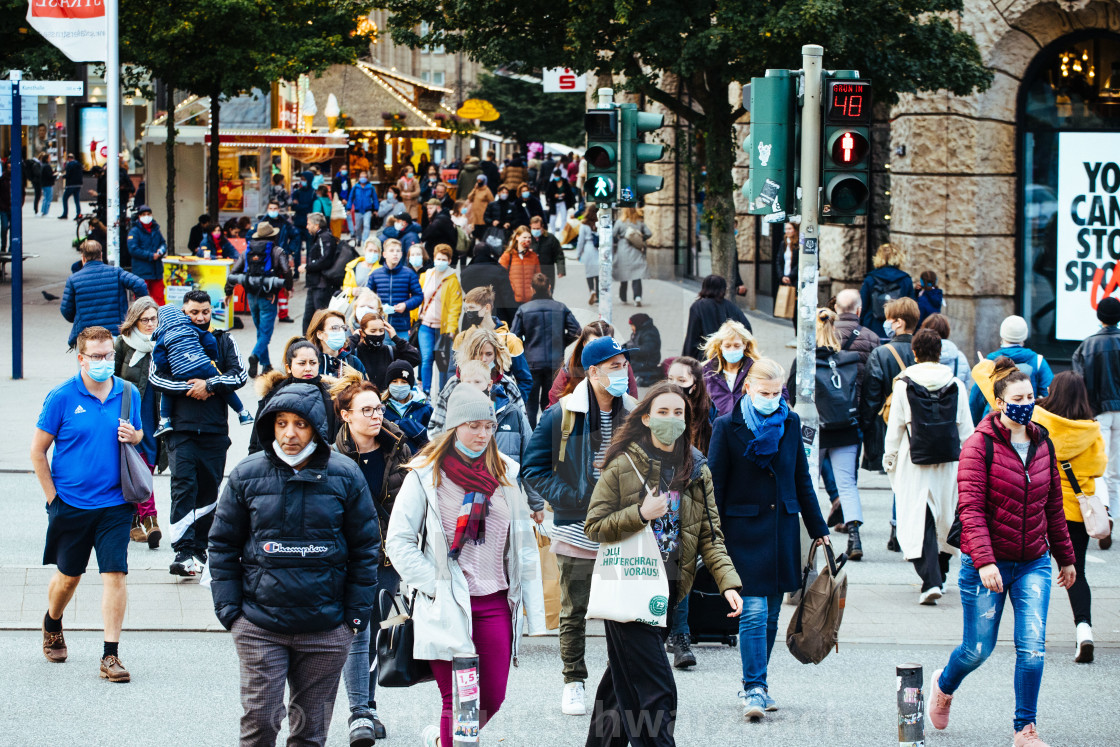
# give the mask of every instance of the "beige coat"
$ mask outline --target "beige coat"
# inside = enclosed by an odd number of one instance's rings
[[[477,185],[466,197],[470,205],[470,209],[468,215],[468,223],[473,226],[484,225],[484,216],[487,206],[495,199],[493,193],[487,185]]]

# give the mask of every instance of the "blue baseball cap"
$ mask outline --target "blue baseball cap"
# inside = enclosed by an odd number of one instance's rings
[[[581,365],[585,370],[592,366],[597,365],[617,355],[622,354],[629,358],[629,353],[613,337],[601,337],[592,341],[585,346],[581,355]]]

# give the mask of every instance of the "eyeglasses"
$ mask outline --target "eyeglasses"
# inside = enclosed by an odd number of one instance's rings
[[[350,409],[349,412],[358,412],[364,417],[370,419],[381,418],[385,410],[384,406],[380,406],[374,407],[368,406],[360,409]]]
[[[115,352],[111,352],[106,354],[83,354],[89,361],[98,362],[106,361],[113,362],[115,359]]]
[[[481,432],[492,434],[496,431],[496,423],[489,421],[470,421],[463,424],[471,431],[476,433]]]
[[[144,316],[139,319],[139,322],[149,324],[154,324],[158,322],[158,316]]]
[[[345,332],[347,328],[345,326],[337,325],[328,326],[325,331],[329,333],[332,332],[336,332],[341,331]]]

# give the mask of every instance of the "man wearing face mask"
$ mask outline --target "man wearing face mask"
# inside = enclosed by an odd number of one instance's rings
[[[338,198],[343,205],[347,205],[351,186],[351,182],[348,165],[344,163],[340,168],[332,180],[332,195]],[[353,233],[352,225],[349,232]]]
[[[350,223],[351,237],[358,243],[362,243],[370,233],[373,214],[377,212],[379,205],[377,195],[373,185],[369,181],[367,172],[363,171],[359,175],[357,184],[350,190],[347,205],[348,219]]]
[[[128,251],[132,258],[132,272],[145,281],[149,293],[159,305],[165,304],[164,295],[163,270],[162,258],[167,254],[167,245],[159,226],[153,219],[151,208],[146,205],[140,205],[138,223],[129,230],[127,239]]]
[[[86,569],[91,552],[95,550],[103,587],[102,604],[104,643],[99,676],[113,682],[129,682],[130,676],[118,657],[119,638],[126,605],[127,548],[135,506],[125,501],[121,486],[120,451],[122,443],[139,444],[142,439],[141,398],[135,385],[113,376],[115,352],[111,333],[103,327],[88,327],[76,338],[80,373],[47,394],[32,440],[31,461],[47,502],[48,524],[43,564],[58,567],[48,586],[48,605],[43,620],[43,652],[48,662],[63,663],[69,655],[62,627],[62,616]],[[127,419],[121,419],[125,387],[130,391],[130,408]],[[48,461],[48,451],[53,446],[53,457]]]
[[[282,247],[287,254],[294,255],[294,259],[288,263],[292,266],[294,280],[299,278],[299,271],[297,246],[301,241],[299,234],[286,215],[282,215],[280,203],[276,200],[270,200],[267,206],[265,215],[254,229],[253,233],[247,236],[247,240],[252,240],[262,223],[267,223],[275,229],[277,233],[269,239],[274,245]]]
[[[875,348],[869,356],[864,374],[862,394],[860,405],[860,416],[863,445],[862,465],[864,469],[882,471],[886,422],[881,412],[891,392],[895,377],[915,362],[911,346],[912,337],[920,317],[920,311],[916,302],[909,297],[892,300],[883,308],[886,315],[884,327],[889,337],[888,343]],[[899,548],[896,537],[895,519],[892,518],[888,550],[898,552]]]
[[[382,231],[380,236],[382,243],[389,239],[395,239],[401,243],[402,250],[406,254],[413,244],[420,240],[421,230],[420,225],[412,220],[411,216],[406,211],[401,210],[391,217]]]
[[[503,185],[499,188],[495,199],[486,206],[483,216],[483,222],[486,229],[493,228],[501,229],[506,237],[517,226],[518,214],[520,210],[516,201],[512,199],[510,189]]]
[[[454,248],[458,242],[457,230],[451,219],[450,209],[446,208],[440,199],[434,197],[426,202],[424,207],[427,223],[421,234],[421,239],[429,256],[434,257],[436,247],[442,243]]]
[[[535,216],[530,221],[530,231],[532,238],[532,247],[539,257],[540,265],[540,271],[548,277],[550,286],[555,287],[557,277],[563,278],[566,270],[564,253],[556,235],[546,230],[544,218],[540,216]]]
[[[527,485],[541,495],[554,511],[553,547],[560,570],[561,607],[560,624],[560,646],[565,684],[562,696],[562,712],[567,715],[586,715],[584,692],[587,669],[584,659],[586,615],[591,579],[598,545],[585,536],[584,525],[592,491],[600,476],[599,464],[627,415],[638,404],[628,393],[628,356],[619,343],[611,337],[600,337],[585,345],[580,361],[588,377],[545,412],[531,438],[521,473]]]

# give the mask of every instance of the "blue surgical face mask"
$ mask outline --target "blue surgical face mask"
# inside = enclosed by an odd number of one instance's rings
[[[508,196],[508,194],[504,193],[499,193],[498,198],[500,200],[506,200]]]
[[[364,184],[368,183],[368,178],[366,177],[360,177],[358,181],[359,181],[359,183],[364,185]]]
[[[485,453],[485,447],[480,450],[473,450],[466,446],[456,438],[455,446],[461,453],[472,459],[475,459],[481,456]]]
[[[347,169],[344,168],[339,171],[339,175],[342,177],[347,177],[348,173]]]
[[[89,375],[94,381],[101,382],[105,382],[113,376],[115,365],[113,361],[104,361],[90,361],[88,371]]]
[[[270,218],[276,218],[280,215],[278,210],[269,210],[266,215]]]
[[[333,350],[340,350],[345,346],[346,340],[346,335],[345,331],[340,330],[338,331],[333,331],[328,333],[326,344]]]
[[[896,336],[896,332],[892,325],[885,328],[885,335],[886,339],[891,340]]]
[[[470,208],[471,207],[466,205],[461,208],[461,214],[466,216],[469,212]]]
[[[406,383],[392,383],[388,385],[389,392],[391,397],[397,400],[406,400],[411,391],[411,387]]]
[[[447,270],[449,267],[449,262],[444,259],[438,259],[434,261],[434,268],[438,271],[442,272]]]
[[[1018,424],[1025,426],[1031,422],[1036,403],[1032,401],[1024,404],[1016,404],[1006,403],[1005,413],[1009,419]]]
[[[734,364],[738,363],[742,360],[744,353],[743,349],[737,347],[736,349],[722,350],[722,354],[724,359],[727,363]]]
[[[605,387],[608,393],[615,397],[621,396],[628,391],[629,383],[628,373],[625,370],[619,373],[605,375],[609,382]]]
[[[781,395],[774,397],[765,397],[758,393],[752,393],[751,398],[751,402],[756,411],[765,416],[771,415],[779,408],[781,401]]]
[[[496,363],[494,360],[490,360],[488,364],[488,369],[492,372],[495,367]]]
[[[530,192],[524,191],[526,192],[521,192],[521,198],[523,199],[527,199],[531,196]]]
[[[409,263],[412,267],[416,268],[420,268],[423,264],[423,257],[418,255],[413,255],[409,257]]]
[[[542,234],[542,230],[540,229],[531,229],[531,235],[535,238],[539,238]]]

